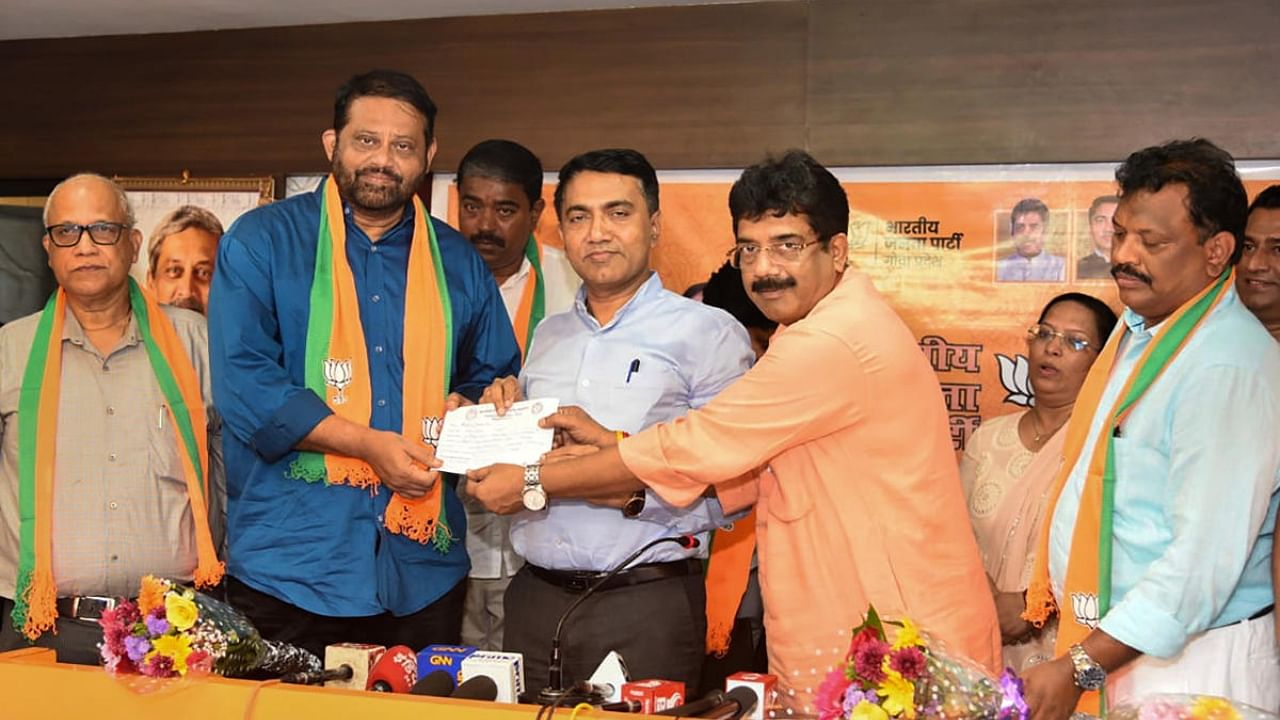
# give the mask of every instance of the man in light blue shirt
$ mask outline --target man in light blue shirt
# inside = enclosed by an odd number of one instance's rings
[[[571,310],[547,318],[537,327],[521,378],[507,378],[491,387],[483,400],[506,403],[518,397],[559,399],[561,405],[579,405],[614,430],[629,433],[676,418],[707,402],[749,369],[754,357],[746,331],[729,314],[668,292],[648,263],[660,233],[657,177],[647,160],[634,150],[599,150],[574,157],[561,170],[555,200],[566,253],[584,283]],[[512,545],[529,563],[514,578],[506,594],[505,650],[523,652],[530,691],[538,691],[547,680],[551,642],[560,616],[590,582],[654,540],[680,534],[700,534],[701,544],[696,550],[665,542],[648,550],[575,611],[562,636],[565,684],[586,679],[611,649],[621,653],[633,677],[682,680],[688,689],[697,687],[705,638],[705,595],[700,561],[706,557],[706,531],[725,521],[716,500],[703,500],[683,509],[669,506],[653,494],[636,494],[623,502],[558,500],[542,508],[526,496],[526,510],[513,518]]]
[[[1186,692],[1216,695],[1271,710],[1280,707],[1280,655],[1274,642],[1274,599],[1269,575],[1280,466],[1280,349],[1227,284],[1222,295],[1116,429],[1104,428],[1119,395],[1151,345],[1173,330],[1167,319],[1230,270],[1240,259],[1246,214],[1246,196],[1229,155],[1206,140],[1175,142],[1133,153],[1117,172],[1121,200],[1113,219],[1112,271],[1125,307],[1119,349],[1089,427],[1088,440],[1071,470],[1050,521],[1049,575],[1060,613],[1060,633],[1072,623],[1087,629],[1083,640],[1057,658],[1027,671],[1025,678],[1033,720],[1058,720],[1070,715],[1083,691],[1105,684],[1109,705],[1160,692]],[[1109,431],[1113,436],[1115,477],[1111,607],[1100,613],[1095,596],[1062,597],[1076,527],[1095,438]]]
[[[1026,198],[1017,203],[1010,214],[1011,239],[1016,251],[998,261],[997,268],[997,282],[1065,282],[1065,262],[1063,257],[1048,252],[1045,248],[1045,236],[1049,222],[1049,208],[1037,198]]]

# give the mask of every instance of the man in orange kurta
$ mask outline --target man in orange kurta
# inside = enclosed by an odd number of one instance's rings
[[[996,671],[1000,655],[998,624],[960,486],[941,390],[913,335],[861,271],[846,268],[848,203],[836,179],[808,155],[795,151],[746,170],[729,195],[737,242],[731,255],[753,300],[767,316],[783,325],[756,366],[704,407],[623,440],[572,408],[547,419],[566,441],[599,446],[602,451],[540,467],[540,480],[549,497],[589,497],[608,504],[619,493],[646,485],[672,505],[686,505],[713,489],[728,512],[757,501],[759,559],[771,671],[779,675],[785,705],[797,712],[814,712],[811,696],[829,669],[843,660],[851,631],[871,604],[884,617],[909,616],[949,649]],[[471,491],[493,511],[518,510],[525,473],[515,466],[493,466],[472,473]]]

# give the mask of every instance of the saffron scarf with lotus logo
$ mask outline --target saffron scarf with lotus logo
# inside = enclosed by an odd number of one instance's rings
[[[1092,442],[1093,451],[1082,488],[1062,592],[1070,607],[1060,616],[1055,651],[1060,657],[1073,645],[1081,643],[1107,613],[1111,603],[1114,497],[1116,479],[1114,442],[1125,420],[1144,394],[1172,362],[1203,321],[1221,301],[1235,276],[1229,270],[1181,307],[1165,321],[1167,325],[1141,355]],[[1123,340],[1128,333],[1127,328],[1111,337],[1091,369],[1078,397],[1068,427],[1064,450],[1064,461],[1054,483],[1041,529],[1023,618],[1040,627],[1056,610],[1049,573],[1049,539],[1053,516],[1065,484],[1082,451]],[[1106,703],[1100,692],[1083,693],[1076,710],[1096,715]]]
[[[324,182],[315,269],[311,289],[305,353],[305,386],[321,396],[337,416],[367,427],[372,410],[369,365],[353,275],[347,260],[344,214],[335,179],[331,174]],[[433,447],[438,437],[453,360],[453,331],[451,303],[435,231],[422,201],[414,196],[414,230],[410,248],[404,314],[404,374],[402,436],[413,442]],[[411,500],[394,493],[384,515],[384,525],[391,531],[447,553],[453,542],[442,502],[442,483],[437,482],[423,498]],[[334,454],[303,451],[285,473],[293,479],[374,489],[381,482],[368,464],[358,459]]]
[[[52,566],[52,521],[53,489],[62,368],[63,329],[66,312],[66,294],[59,288],[50,299],[41,314],[22,380],[18,406],[19,548],[18,575],[12,617],[13,626],[33,641],[55,625],[57,592]],[[220,582],[225,568],[217,557],[208,521],[208,467],[207,420],[198,379],[192,361],[168,318],[163,314],[154,297],[129,278],[129,301],[149,363],[166,403],[178,444],[194,526],[197,554],[194,580],[200,587],[210,587]]]

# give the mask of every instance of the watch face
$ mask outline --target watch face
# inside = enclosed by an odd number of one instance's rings
[[[522,496],[523,505],[527,510],[535,512],[543,510],[547,503],[547,498],[545,492],[539,487],[533,487],[524,489]]]

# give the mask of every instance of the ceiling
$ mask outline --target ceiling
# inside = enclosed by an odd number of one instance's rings
[[[360,3],[349,0],[0,0],[0,40],[178,32],[211,30],[478,15],[726,3],[745,0],[366,0]]]

